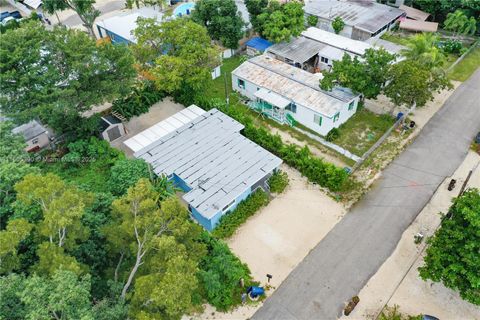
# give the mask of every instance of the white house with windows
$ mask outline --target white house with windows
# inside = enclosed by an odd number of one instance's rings
[[[324,136],[333,128],[337,128],[346,121],[356,112],[359,99],[359,95],[346,88],[337,87],[328,92],[320,89],[319,84],[322,74],[313,74],[291,65],[278,60],[268,55],[261,55],[246,61],[232,72],[232,85],[233,89],[250,100],[249,107],[283,124],[296,125],[300,124]]]

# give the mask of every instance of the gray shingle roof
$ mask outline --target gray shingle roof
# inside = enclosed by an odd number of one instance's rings
[[[313,40],[302,37],[293,39],[291,42],[284,42],[276,44],[267,49],[267,51],[289,59],[296,62],[301,63],[307,61],[318,53],[322,49],[326,46],[326,45]]]
[[[47,129],[40,124],[40,123],[35,120],[32,120],[32,121],[14,128],[12,129],[12,133],[16,134],[20,134],[23,135],[24,139],[27,141],[38,136],[39,135],[47,131]]]
[[[156,174],[175,174],[188,184],[192,189],[183,196],[184,200],[199,211],[205,218],[210,218],[221,210],[249,188],[281,164],[282,160],[243,136],[239,133],[244,126],[216,109],[213,109],[195,119],[137,152],[133,155],[138,158],[142,158],[151,164]]]

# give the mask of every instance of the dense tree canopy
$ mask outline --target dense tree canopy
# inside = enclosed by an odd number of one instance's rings
[[[17,120],[22,121],[38,116],[44,123],[56,125],[59,118],[63,121],[88,109],[94,105],[109,101],[118,96],[127,93],[136,73],[133,67],[133,58],[129,51],[126,47],[109,44],[98,45],[82,31],[57,27],[50,31],[46,30],[40,23],[30,22],[17,29],[8,31],[0,37],[0,81],[2,85],[2,93],[0,100],[2,111]]]
[[[95,38],[93,30],[93,26],[95,19],[99,16],[101,12],[92,5],[95,4],[95,0],[42,0],[42,9],[48,13],[52,14],[56,12],[65,10],[70,9],[76,12],[82,21],[83,25],[87,30],[91,37]]]
[[[195,9],[192,14],[192,19],[196,22],[204,26],[208,31],[208,33],[212,39],[220,41],[224,47],[234,49],[238,48],[239,41],[243,36],[243,32],[244,22],[234,0],[200,0],[196,2]]]
[[[323,78],[320,83],[322,89],[329,90],[336,85],[338,85],[352,89],[354,92],[362,94],[367,98],[376,98],[382,91],[382,89],[388,78],[388,74],[395,57],[382,48],[378,50],[374,49],[367,49],[363,61],[361,61],[356,57],[352,59],[350,55],[345,54],[341,60],[333,62],[333,67],[331,72],[325,73]]]
[[[265,3],[253,0],[246,3],[247,7],[252,17],[254,12],[254,18],[251,18],[256,31],[269,40],[275,42],[288,41],[293,36],[298,36],[305,28],[305,21],[303,8],[303,4],[298,1],[292,1],[282,4],[281,4],[276,1],[269,1],[268,6],[260,7]],[[260,10],[261,13],[257,14]]]
[[[269,1],[267,0],[244,0],[245,4],[247,8],[247,10],[249,14],[250,23],[252,24],[253,29],[259,32],[261,31],[261,24],[259,20],[258,21],[258,17],[262,12],[263,14],[264,9],[267,8]]]
[[[461,34],[468,35],[472,35],[476,32],[477,24],[477,20],[473,16],[469,18],[467,16],[464,12],[460,10],[456,10],[456,11],[447,15],[447,19],[444,22],[444,29],[447,30],[453,31],[455,35]]]
[[[428,279],[437,282],[441,282],[447,287],[459,291],[462,298],[476,305],[480,305],[480,259],[479,255],[480,249],[480,194],[478,189],[472,189],[466,191],[463,195],[455,200],[446,217],[443,219],[441,227],[429,241],[424,260],[425,265],[419,268],[420,275],[424,280]]]
[[[134,33],[137,39],[137,44],[132,47],[137,60],[152,76],[158,89],[177,97],[183,94],[191,95],[202,90],[210,78],[212,69],[220,64],[219,52],[212,44],[206,28],[186,18],[181,18],[159,23],[153,19],[142,19],[138,22],[138,26]]]
[[[467,13],[468,17],[478,17],[480,14],[480,2],[477,0],[416,0],[412,2],[414,7],[418,8],[431,14],[434,21],[443,22],[446,18],[448,14],[453,12],[459,9]]]

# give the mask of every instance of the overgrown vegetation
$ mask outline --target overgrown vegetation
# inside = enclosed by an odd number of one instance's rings
[[[450,79],[458,81],[466,81],[480,66],[480,47],[476,47],[466,55],[464,59],[454,66],[450,73],[447,75]]]
[[[268,182],[269,187],[271,192],[276,193],[282,193],[288,185],[289,181],[289,179],[287,173],[280,170],[276,170],[269,179]]]
[[[480,193],[478,189],[471,189],[466,191],[463,195],[455,199],[447,214],[444,217],[440,228],[429,241],[424,259],[425,265],[419,268],[420,277],[425,280],[431,280],[435,282],[441,282],[447,287],[459,291],[461,297],[466,300],[476,305],[480,305],[480,290],[478,282],[478,270],[480,270],[480,260],[478,256],[480,249],[480,233],[478,232],[480,224]]]
[[[249,217],[253,215],[261,208],[267,205],[270,200],[268,195],[264,190],[258,189],[250,195],[244,200],[231,212],[226,214],[220,219],[219,223],[212,232],[212,236],[220,239],[224,239],[229,237],[234,234],[237,228],[245,222]]]
[[[156,89],[154,83],[150,81],[146,80],[136,84],[132,89],[132,93],[125,97],[113,101],[112,106],[112,110],[117,112],[128,120],[135,116],[139,116],[140,115],[148,112],[150,107],[154,104],[160,101],[165,97],[164,93]]]
[[[388,306],[383,310],[382,311],[378,318],[380,320],[422,320],[422,315],[413,316],[402,314],[399,309],[399,305],[395,305],[392,307],[388,307]]]

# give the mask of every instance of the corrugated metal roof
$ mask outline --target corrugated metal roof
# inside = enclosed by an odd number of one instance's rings
[[[188,123],[204,113],[206,112],[197,106],[191,104],[191,106],[181,111],[145,130],[124,142],[125,145],[135,152],[140,150],[175,130]]]
[[[393,7],[377,3],[371,0],[346,0],[342,1],[334,0],[307,0],[305,2],[304,11],[308,14],[314,15],[327,20],[332,20],[338,16],[342,18],[346,25],[353,26],[359,29],[372,33],[374,33],[379,30],[392,21],[404,14],[404,11]]]
[[[328,117],[332,117],[347,103],[354,99],[357,95],[353,94],[349,89],[343,88],[334,88],[334,90],[327,92],[320,89],[319,82],[322,74],[313,74],[280,61],[266,55],[261,55],[248,60],[238,67],[232,72],[235,76],[250,82],[261,88],[270,90],[298,104],[311,109]]]
[[[365,54],[365,50],[372,48],[372,46],[364,42],[352,39],[314,27],[311,27],[306,30],[302,32],[302,36],[325,44],[342,50],[362,56]]]
[[[399,9],[405,11],[407,15],[407,17],[415,20],[424,21],[431,15],[428,13],[415,8],[404,5],[400,5]]]
[[[270,90],[268,90],[263,88],[255,92],[255,96],[261,99],[266,102],[271,104],[279,108],[284,109],[290,104],[290,100],[286,99],[283,97]]]
[[[303,63],[307,61],[318,53],[325,45],[313,40],[302,37],[293,39],[291,42],[285,42],[276,44],[268,48],[268,52],[272,53],[299,63]]]
[[[282,160],[246,138],[239,133],[243,128],[241,124],[216,109],[212,109],[139,151],[133,156],[143,159],[151,164],[156,174],[175,174],[188,184],[192,189],[183,196],[184,200],[199,211],[207,219],[211,218],[254,184],[280,165]]]
[[[421,21],[408,19],[405,19],[400,22],[399,28],[402,29],[413,31],[434,32],[436,32],[438,28],[438,23],[434,22]]]

